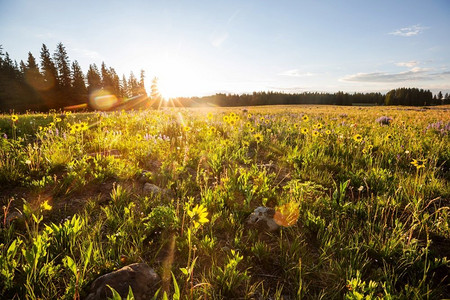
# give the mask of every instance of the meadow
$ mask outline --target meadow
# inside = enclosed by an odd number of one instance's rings
[[[269,107],[175,109],[107,112],[4,115],[0,117],[0,198],[3,209],[0,227],[0,299],[76,299],[85,297],[93,281],[101,275],[135,262],[146,262],[162,278],[155,298],[184,299],[441,299],[450,296],[450,145],[450,111],[447,106],[428,109],[399,107],[273,106]],[[272,232],[246,224],[249,216],[259,206],[275,208],[279,229]]]

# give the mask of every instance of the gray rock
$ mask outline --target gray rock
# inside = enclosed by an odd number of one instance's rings
[[[96,279],[92,284],[86,300],[95,300],[106,299],[112,296],[111,290],[107,285],[111,286],[113,288],[125,299],[127,295],[130,286],[131,287],[136,300],[142,300],[151,299],[156,291],[160,279],[153,269],[144,263],[135,263],[104,275]]]
[[[247,224],[252,227],[256,228],[261,231],[265,231],[274,232],[278,230],[279,229],[279,225],[274,221],[273,216],[275,215],[275,211],[273,208],[265,207],[257,207],[254,211],[248,218],[247,220]]]
[[[159,187],[153,184],[147,182],[147,183],[144,184],[144,189],[143,187],[144,193],[157,195],[161,195],[165,193],[165,191]]]

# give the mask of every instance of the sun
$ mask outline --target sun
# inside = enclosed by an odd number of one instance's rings
[[[155,73],[158,80],[158,89],[162,97],[167,101],[172,98],[181,97],[185,97],[202,96],[208,93],[209,90],[213,90],[213,84],[206,74],[205,69],[199,64],[195,64],[192,62],[178,58],[169,61],[167,60],[159,65]]]

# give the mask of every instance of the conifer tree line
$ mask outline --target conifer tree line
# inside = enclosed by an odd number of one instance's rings
[[[430,91],[416,88],[400,88],[392,90],[385,94],[377,93],[347,93],[343,92],[331,93],[308,92],[300,93],[262,92],[255,92],[251,94],[218,94],[204,97],[178,98],[168,102],[162,101],[158,91],[156,77],[152,82],[150,96],[147,98],[147,93],[144,86],[145,74],[142,69],[139,75],[139,79],[131,72],[128,78],[124,75],[120,78],[114,68],[106,66],[104,61],[99,68],[95,63],[90,64],[85,75],[76,59],[71,61],[63,44],[58,43],[52,55],[46,44],[42,45],[38,60],[29,51],[27,61],[13,61],[7,52],[4,53],[0,44],[0,112],[19,111],[47,111],[51,109],[61,109],[68,106],[89,103],[89,97],[94,91],[101,90],[116,96],[120,101],[137,96],[143,96],[149,101],[145,107],[178,106],[188,107],[201,105],[230,106],[301,104],[369,105],[403,105],[416,106],[450,104],[450,96],[447,92],[445,96],[440,92],[433,96]],[[130,108],[136,107],[130,104]]]
[[[58,43],[53,55],[44,43],[41,48],[38,60],[30,51],[26,62],[22,61],[13,61],[7,52],[4,53],[0,44],[0,111],[47,111],[51,109],[61,109],[68,106],[89,103],[89,96],[93,91],[102,90],[114,95],[119,99],[125,99],[140,95],[147,96],[144,84],[145,72],[141,70],[139,79],[131,72],[128,78],[124,75],[120,78],[114,68],[108,66],[103,62],[99,68],[95,63],[91,64],[85,75],[76,59],[70,60],[65,47],[62,43]]]
[[[351,94],[340,91],[336,93],[323,93],[315,92],[293,93],[288,94],[280,92],[255,92],[251,94],[218,94],[210,96],[184,98],[186,97],[177,98],[173,103],[174,106],[184,107],[208,105],[215,106],[242,106],[265,105],[284,105],[307,104],[324,105],[322,104],[343,105],[399,105],[418,106],[450,104],[450,96],[447,92],[444,97],[441,92],[433,96],[430,91],[416,88],[399,88],[390,91],[386,94],[378,93],[355,93]]]

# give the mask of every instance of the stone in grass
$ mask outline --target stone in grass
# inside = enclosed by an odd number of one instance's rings
[[[274,232],[278,230],[280,226],[277,224],[273,218],[275,214],[275,210],[273,208],[265,207],[257,207],[252,214],[248,217],[247,222],[248,225],[262,231]]]
[[[96,279],[92,284],[86,300],[93,300],[108,299],[108,297],[113,297],[111,291],[108,285],[115,289],[124,299],[126,297],[131,286],[135,299],[140,300],[151,299],[156,291],[160,279],[153,269],[149,267],[146,263],[135,263],[104,275]]]
[[[161,195],[165,194],[165,190],[153,184],[147,182],[147,183],[144,184],[144,188],[143,189],[145,194]]]

